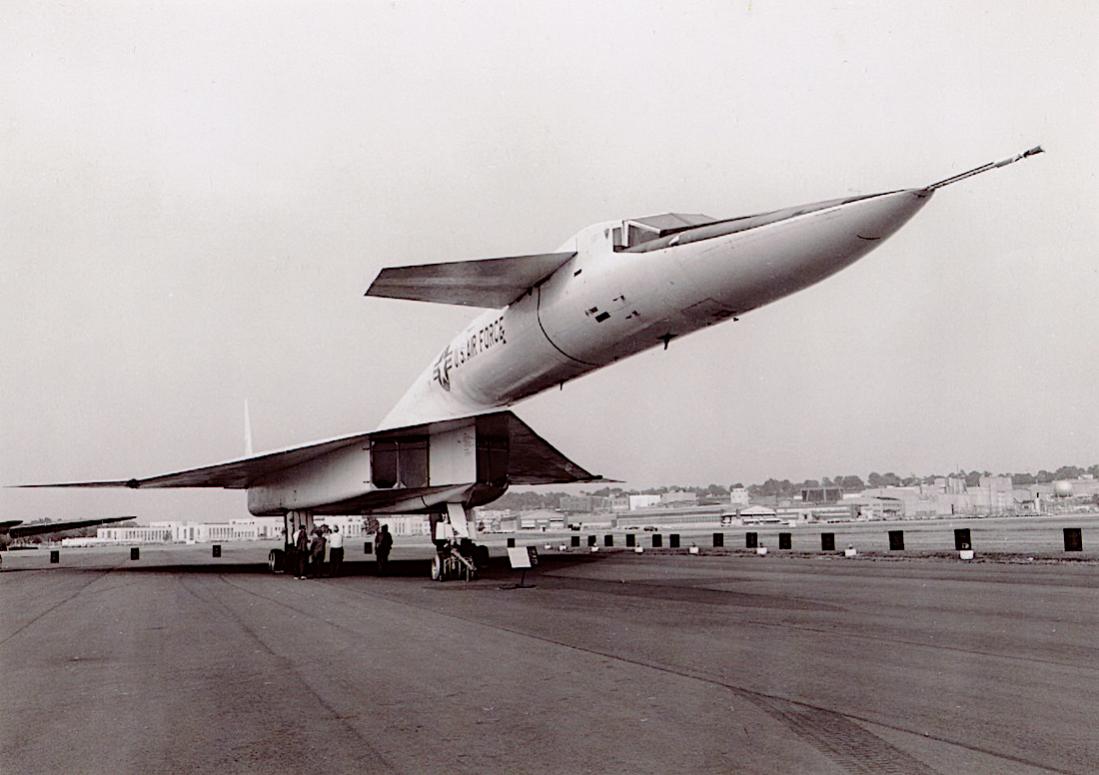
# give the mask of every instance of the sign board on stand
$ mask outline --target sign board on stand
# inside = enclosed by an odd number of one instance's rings
[[[537,554],[533,547],[508,547],[507,550],[510,566],[513,570],[517,569],[524,570],[534,567],[537,563]]]
[[[530,547],[507,547],[507,553],[511,569],[514,570],[518,569],[522,571],[521,579],[518,584],[502,586],[501,589],[533,588],[536,585],[525,585],[525,575],[526,571],[538,565],[538,558],[537,549],[532,546]]]

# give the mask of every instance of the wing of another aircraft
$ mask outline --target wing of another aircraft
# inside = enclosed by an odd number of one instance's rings
[[[487,308],[499,308],[509,304],[574,257],[576,253],[549,253],[540,254],[388,268],[383,269],[364,295]]]
[[[25,525],[17,520],[0,523],[0,526],[9,526],[8,533],[13,539],[30,535],[56,532],[124,521],[133,520],[136,516],[123,516],[122,517],[96,518],[80,520],[40,523]]]

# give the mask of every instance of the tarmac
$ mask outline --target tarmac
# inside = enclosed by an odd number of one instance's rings
[[[823,557],[606,553],[549,556],[525,579],[530,588],[502,589],[519,579],[499,562],[479,581],[438,583],[426,579],[423,551],[397,550],[391,576],[378,577],[362,555],[353,555],[344,578],[301,580],[265,571],[266,547],[229,545],[217,561],[206,547],[148,549],[134,562],[125,550],[63,550],[60,565],[49,565],[44,552],[8,552],[0,576],[0,773],[287,772],[668,773],[1087,773],[1099,770],[1099,570],[1095,563],[977,564],[932,557],[900,562]]]

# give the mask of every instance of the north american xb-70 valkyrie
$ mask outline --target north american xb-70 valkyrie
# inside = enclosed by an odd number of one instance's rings
[[[882,243],[927,204],[938,188],[1042,152],[1038,147],[925,186],[819,202],[734,218],[674,213],[595,224],[583,229],[552,253],[388,268],[382,270],[365,295],[489,308],[446,344],[376,429],[166,474],[142,478],[26,486],[163,488],[210,487],[247,490],[248,510],[256,516],[283,515],[290,536],[299,525],[311,526],[314,515],[429,514],[435,538],[469,542],[475,535],[470,509],[494,501],[512,485],[584,482],[600,479],[564,456],[505,407],[626,357],[744,314],[813,284],[845,268]]]

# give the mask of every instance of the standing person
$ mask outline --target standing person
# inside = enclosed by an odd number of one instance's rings
[[[295,578],[300,579],[305,579],[309,546],[309,541],[305,526],[303,523],[299,528],[295,542],[295,564],[297,573]]]
[[[339,530],[339,526],[333,526],[332,531],[328,538],[330,562],[330,574],[332,577],[339,575],[341,568],[344,555],[343,540],[343,535]]]
[[[313,530],[314,534],[310,547],[310,559],[311,577],[316,578],[321,577],[326,541],[322,529],[318,527]]]
[[[376,537],[376,545],[375,550],[377,558],[378,570],[379,575],[385,575],[389,556],[393,544],[393,540],[387,525],[382,524],[380,530]]]

